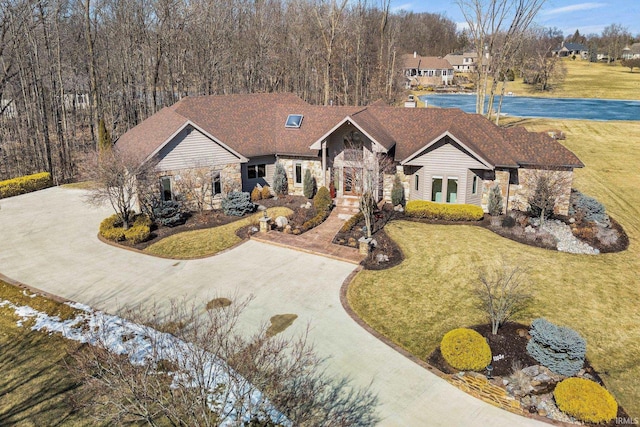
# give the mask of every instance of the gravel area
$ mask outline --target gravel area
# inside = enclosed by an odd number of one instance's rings
[[[586,243],[581,241],[573,235],[570,226],[558,220],[547,220],[541,228],[545,231],[551,234],[558,240],[557,245],[557,250],[559,251],[577,254],[590,254],[592,255],[599,254],[599,250],[592,247]]]

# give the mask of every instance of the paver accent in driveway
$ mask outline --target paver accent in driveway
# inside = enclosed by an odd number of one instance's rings
[[[321,356],[329,356],[328,369],[332,372],[351,377],[356,385],[371,386],[380,398],[381,426],[421,427],[426,426],[542,426],[546,424],[509,413],[472,397],[403,356],[361,328],[343,309],[340,300],[340,287],[354,269],[353,264],[251,240],[227,252],[205,259],[181,261],[158,258],[106,245],[97,239],[99,221],[111,214],[108,208],[92,209],[82,202],[83,191],[53,188],[30,194],[1,200],[0,219],[0,272],[13,279],[53,294],[112,312],[124,304],[162,302],[186,296],[205,303],[213,297],[226,296],[241,298],[253,295],[254,299],[242,316],[243,327],[251,329],[276,314],[291,313],[300,316],[284,334],[300,332],[310,325],[309,335]]]
[[[358,264],[365,258],[359,253],[358,249],[332,243],[333,238],[340,229],[344,223],[344,219],[340,218],[341,210],[336,207],[322,224],[300,235],[286,234],[282,232],[275,231],[271,231],[267,233],[256,233],[251,238],[262,242],[280,245],[286,247],[349,262]]]

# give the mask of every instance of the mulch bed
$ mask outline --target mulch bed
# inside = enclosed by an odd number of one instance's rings
[[[529,366],[538,365],[538,362],[527,353],[526,346],[529,339],[528,332],[530,326],[513,322],[508,322],[500,328],[497,335],[493,335],[489,324],[474,325],[469,327],[479,333],[487,339],[493,356],[500,355],[506,355],[503,359],[491,363],[494,369],[491,375],[503,377],[510,376],[514,371],[514,366],[518,365],[520,369]],[[428,357],[426,362],[447,374],[454,374],[460,372],[449,365],[444,359],[438,346]],[[584,370],[592,376],[596,382],[603,385],[602,379],[585,358]],[[617,417],[629,419],[628,413],[619,405]],[[617,426],[621,425],[614,420],[609,424],[597,424],[597,426]],[[593,425],[595,424],[583,423],[585,425]],[[524,330],[528,334],[523,334]]]

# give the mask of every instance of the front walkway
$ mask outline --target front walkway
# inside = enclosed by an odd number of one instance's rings
[[[333,210],[328,218],[320,225],[300,235],[287,234],[277,231],[271,231],[267,233],[257,233],[251,236],[251,239],[323,256],[356,264],[358,264],[365,258],[359,252],[357,248],[334,244],[332,242],[334,237],[349,216],[349,214],[343,207],[339,206]]]
[[[533,427],[547,425],[502,410],[468,395],[386,345],[358,325],[343,309],[340,299],[341,286],[354,270],[353,264],[251,240],[216,256],[197,260],[181,261],[159,258],[110,246],[98,240],[97,232],[100,221],[111,213],[109,208],[92,209],[82,202],[83,191],[60,188],[52,188],[0,201],[0,272],[13,279],[50,293],[112,312],[126,304],[165,302],[182,297],[192,298],[203,304],[214,297],[227,296],[236,300],[254,296],[241,319],[242,327],[252,331],[275,314],[293,313],[300,316],[285,333],[300,333],[310,325],[309,338],[313,341],[320,356],[329,358],[327,368],[330,373],[349,376],[357,386],[370,386],[379,397],[380,427],[447,426]]]

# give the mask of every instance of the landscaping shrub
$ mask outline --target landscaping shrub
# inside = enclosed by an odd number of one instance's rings
[[[276,195],[286,195],[288,191],[288,181],[285,170],[282,164],[276,162],[276,165],[273,180],[273,189]]]
[[[440,347],[442,355],[448,364],[459,370],[468,370],[479,371],[485,369],[491,362],[491,351],[489,346],[484,337],[474,330],[466,328],[460,328],[449,331],[445,334],[441,342]]]
[[[317,215],[303,223],[301,227],[301,231],[306,231],[319,225],[329,216],[330,210],[327,209],[323,210],[318,210]]]
[[[491,216],[498,216],[502,214],[503,206],[503,199],[500,187],[496,184],[495,186],[491,188],[488,197],[488,211]]]
[[[516,225],[516,221],[514,217],[510,216],[506,216],[503,220],[502,222],[502,226],[506,228],[511,228],[515,226]]]
[[[35,191],[53,186],[52,185],[51,175],[47,172],[40,173],[24,176],[2,181],[0,181],[0,199],[10,197]]]
[[[343,225],[340,230],[341,233],[347,233],[351,231],[357,224],[359,222],[364,219],[364,216],[362,212],[358,212],[358,213],[354,215],[346,221]]]
[[[603,224],[609,224],[609,218],[606,212],[606,208],[594,198],[586,195],[576,190],[572,189],[570,198],[569,215],[579,217],[579,219],[590,222],[597,222]]]
[[[333,203],[328,189],[324,186],[319,188],[313,199],[314,206],[317,212],[324,211],[330,211]]]
[[[254,211],[255,205],[251,202],[249,193],[245,192],[231,191],[227,196],[222,202],[222,209],[226,215],[238,216],[242,216],[246,214]]]
[[[158,202],[160,203],[153,207],[153,216],[157,224],[168,227],[172,227],[183,224],[185,223],[187,216],[185,211],[181,202],[172,200]]]
[[[99,227],[99,232],[101,236],[108,240],[117,242],[125,240],[124,230],[122,227],[122,221],[119,216],[120,215],[115,214],[111,216],[104,219],[101,223]]]
[[[316,192],[316,183],[314,178],[313,178],[309,169],[306,169],[303,181],[303,193],[306,198],[310,199],[314,197]]]
[[[252,190],[251,195],[251,200],[252,202],[256,202],[262,199],[262,190],[257,186]]]
[[[391,194],[392,205],[395,206],[400,205],[405,206],[405,191],[399,176],[396,173],[394,180],[392,189]]]
[[[480,220],[484,217],[484,213],[481,207],[467,204],[445,204],[419,200],[407,201],[405,213],[410,217],[437,220],[460,221],[475,221]]]
[[[575,331],[567,327],[558,326],[542,318],[538,318],[532,322],[530,332],[531,338],[527,345],[527,352],[539,363],[556,373],[567,376],[572,376],[578,373],[583,366],[586,353],[586,341]]]
[[[568,378],[557,384],[553,394],[558,408],[569,415],[581,421],[596,423],[608,422],[612,420],[617,416],[618,406],[612,395],[605,389],[594,381],[582,378]]]
[[[272,197],[271,191],[269,186],[268,185],[264,185],[266,186],[263,186],[261,194],[262,199],[268,199]]]
[[[141,214],[136,216],[131,227],[125,231],[124,227],[119,215],[115,214],[102,221],[99,228],[99,232],[101,236],[108,240],[118,242],[125,240],[133,244],[144,242],[149,238],[151,222],[147,215]]]

